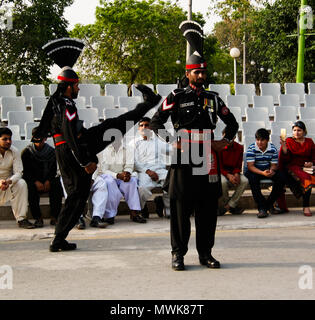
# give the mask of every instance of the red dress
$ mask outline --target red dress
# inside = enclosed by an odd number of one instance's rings
[[[305,162],[311,162],[315,163],[315,145],[312,139],[306,137],[303,143],[296,142],[293,138],[290,137],[286,139],[286,145],[288,150],[287,154],[284,154],[281,146],[279,156],[279,165],[280,169],[287,169],[288,173],[293,177],[295,181],[299,182],[300,188],[303,194],[310,189],[315,186],[315,175],[307,174],[303,169]],[[296,196],[298,194],[291,189]]]

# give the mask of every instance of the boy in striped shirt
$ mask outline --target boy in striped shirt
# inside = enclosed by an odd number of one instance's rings
[[[269,142],[269,133],[266,129],[262,128],[256,131],[255,136],[256,142],[251,144],[248,148],[246,154],[246,160],[245,175],[248,179],[254,199],[258,208],[257,218],[263,218],[268,217],[268,212],[273,213],[274,209],[273,204],[281,193],[285,183],[284,177],[278,169],[278,152],[275,146]],[[262,195],[260,181],[264,179],[271,179],[273,182],[272,190],[267,199]]]

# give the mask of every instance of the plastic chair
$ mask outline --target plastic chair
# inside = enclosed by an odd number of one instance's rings
[[[107,108],[103,110],[104,119],[113,118],[117,117],[126,112],[128,112],[128,109],[126,108],[117,108],[109,109],[111,108]]]
[[[275,121],[271,122],[271,134],[276,135],[279,137],[280,137],[281,131],[281,129],[286,129],[287,135],[289,136],[291,135],[293,122],[291,121]]]
[[[261,96],[272,96],[273,98],[273,103],[275,104],[279,104],[279,96],[281,93],[281,87],[280,83],[260,83],[260,92]]]
[[[12,84],[8,85],[0,85],[0,97],[5,97],[3,96],[10,97],[16,97],[16,85]]]
[[[304,107],[315,107],[315,94],[309,94],[307,95],[306,93],[305,98],[305,102]]]
[[[25,97],[25,102],[26,106],[30,106],[31,104],[31,97],[45,97],[45,89],[44,85],[40,84],[32,85],[34,84],[30,84],[28,85],[21,85],[21,95]]]
[[[285,83],[284,86],[285,90],[285,94],[297,94],[299,97],[299,103],[305,103],[305,97],[304,99],[305,93],[305,87],[304,83]]]
[[[128,95],[128,88],[126,84],[106,84],[105,87],[105,96],[113,96],[114,98],[114,105],[117,106],[118,106],[118,97],[127,97]]]
[[[300,105],[299,96],[296,94],[283,94],[279,95],[279,106],[291,106],[300,107]]]
[[[315,83],[308,83],[308,94],[315,94]]]
[[[141,92],[136,88],[136,84],[132,84],[131,87],[131,92],[133,97],[139,96],[142,100],[142,96],[143,97]],[[154,91],[154,85],[152,84],[144,84],[147,86]]]
[[[274,109],[275,109],[272,96],[254,96],[253,99],[253,107],[254,109],[259,108],[267,108],[269,116],[274,116]]]
[[[177,88],[177,84],[157,84],[156,87],[157,93],[161,95],[162,96],[168,96],[171,92]]]
[[[19,125],[20,129],[20,133],[21,137],[24,137],[25,135],[25,125],[24,127],[25,122],[34,122],[33,115],[34,114],[30,111],[9,111],[8,114],[8,126],[15,125]]]
[[[94,108],[98,109],[98,115],[101,120],[103,117],[103,110],[106,108],[114,108],[114,97],[112,96],[92,96],[90,99],[90,105],[93,109]]]
[[[255,85],[253,84],[236,84],[235,87],[235,95],[246,95],[248,98],[248,104],[252,105],[253,103],[253,97],[256,96],[256,92]]]
[[[90,97],[93,96],[100,96],[101,94],[101,88],[100,84],[84,84],[80,83],[79,86],[79,92],[78,97],[85,97],[85,101],[88,102],[90,102]]]
[[[315,108],[311,108],[299,107],[299,119],[303,121],[303,120],[308,119],[315,119]]]
[[[18,96],[20,97],[9,97],[5,96],[7,97],[2,97],[0,98],[1,112],[1,120],[4,121],[8,121],[8,115],[7,115],[9,111],[26,111],[25,98],[25,97]]]
[[[209,84],[209,90],[212,91],[216,92],[218,93],[220,98],[227,104],[227,96],[230,95],[231,95],[231,91],[230,86],[229,84]]]
[[[248,107],[248,99],[246,95],[239,95],[233,96],[235,95],[230,95],[228,96],[227,97],[227,105],[229,108],[232,107],[240,107],[241,109],[241,113],[242,117],[246,115],[245,111]]]
[[[255,121],[264,121],[265,127],[265,128],[269,130],[271,129],[269,117],[269,113],[267,108],[247,108],[246,111],[246,121],[250,122]]]
[[[297,118],[298,111],[297,107],[291,106],[279,106],[275,108],[275,116],[274,121],[278,122],[279,121],[288,121],[295,122]]]
[[[48,97],[31,97],[31,110],[33,113],[33,117],[35,121],[40,120],[42,116],[42,112],[45,108],[47,104],[48,100]]]
[[[37,127],[40,124],[37,122],[26,122],[24,126],[25,134],[25,139],[31,139],[32,137],[32,132],[33,128]]]
[[[118,104],[119,108],[127,108],[129,110],[133,110],[136,106],[138,103],[142,102],[142,98],[139,96],[136,96],[132,97],[118,97]]]
[[[78,115],[80,120],[84,121],[85,122],[89,125],[94,122],[98,122],[99,120],[98,113],[98,109],[92,108],[85,109],[81,108],[83,109],[77,109]]]
[[[12,131],[12,140],[21,140],[20,133],[20,129],[19,125],[12,125],[7,127]]]
[[[249,122],[244,122],[243,125],[243,136],[255,136],[256,131],[261,128],[265,128],[265,124],[264,121],[253,121]],[[243,139],[242,140],[243,142]]]

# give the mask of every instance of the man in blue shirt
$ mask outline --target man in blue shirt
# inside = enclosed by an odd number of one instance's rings
[[[268,217],[267,211],[274,213],[273,205],[277,198],[282,192],[285,182],[284,178],[278,168],[278,152],[275,146],[269,142],[269,133],[266,129],[262,128],[256,131],[255,136],[256,142],[251,144],[248,148],[246,154],[246,160],[245,175],[248,179],[252,192],[253,196],[258,208],[257,218],[263,218]],[[262,195],[260,181],[264,179],[271,179],[273,182],[272,190],[267,199]]]

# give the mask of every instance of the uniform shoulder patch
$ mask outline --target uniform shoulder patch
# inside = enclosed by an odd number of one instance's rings
[[[221,108],[221,111],[222,115],[226,115],[231,111],[228,109],[229,108],[225,106]]]
[[[162,111],[165,111],[170,109],[174,107],[173,106],[175,105],[175,102],[171,103],[168,103],[167,99],[166,97],[162,104]]]
[[[76,112],[75,112],[71,114],[68,110],[69,109],[66,109],[65,114],[69,121],[71,121],[75,118],[76,114]]]

